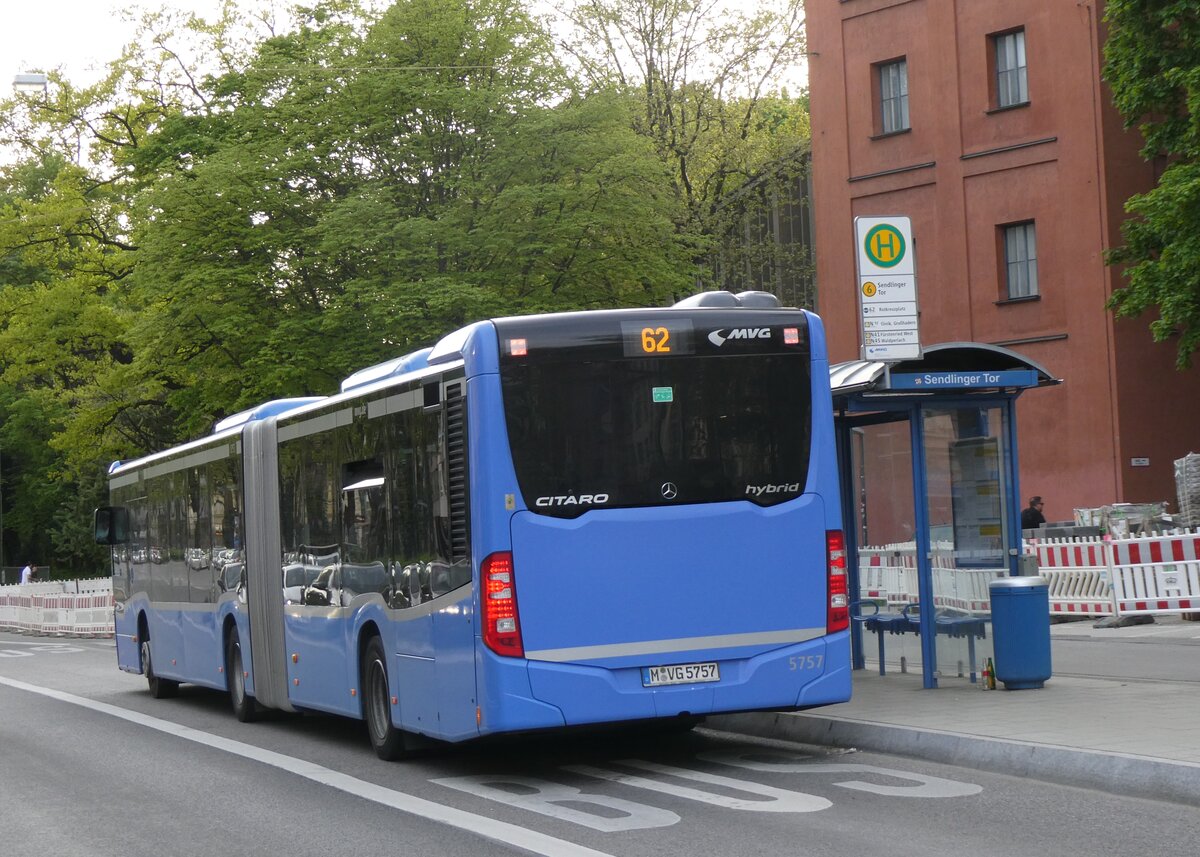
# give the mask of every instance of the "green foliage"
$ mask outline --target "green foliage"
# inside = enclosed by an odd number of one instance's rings
[[[1136,316],[1147,310],[1158,310],[1150,329],[1158,342],[1177,336],[1177,366],[1186,369],[1200,341],[1200,206],[1200,6],[1187,0],[1110,0],[1105,13],[1109,34],[1105,47],[1104,75],[1127,125],[1138,125],[1146,141],[1146,158],[1167,157],[1170,164],[1153,190],[1130,198],[1125,207],[1132,217],[1121,226],[1125,244],[1108,253],[1109,263],[1127,265],[1128,286],[1112,294],[1109,304],[1120,316]]]
[[[562,0],[561,13],[573,26],[562,44],[593,86],[618,87],[638,102],[633,128],[650,141],[671,173],[671,188],[681,204],[678,231],[689,240],[704,268],[700,277],[710,286],[738,289],[770,287],[786,300],[812,307],[811,281],[812,263],[805,246],[781,244],[775,234],[791,224],[767,224],[767,218],[790,219],[786,201],[798,199],[799,177],[805,171],[809,134],[807,96],[791,97],[784,83],[806,63],[803,0],[765,0],[743,9],[717,0]]]
[[[781,88],[784,75],[803,67],[805,51],[803,0],[780,0],[740,10],[716,0],[564,0],[562,12],[575,27],[563,44],[594,86],[616,85],[636,94],[641,108],[634,127],[650,139],[673,172],[674,186],[693,218],[703,222],[740,183],[758,178],[764,167],[808,141],[807,111]]]
[[[611,25],[634,26],[642,11],[691,24],[691,33],[678,42],[643,32],[647,51],[669,50],[671,61],[617,78],[563,66],[549,32],[521,0],[401,0],[374,14],[354,0],[322,0],[277,18],[229,0],[211,22],[161,11],[145,16],[134,39],[96,84],[79,88],[53,69],[48,95],[0,100],[0,142],[20,157],[0,170],[0,407],[6,554],[86,571],[99,557],[89,538],[90,507],[101,502],[107,462],[155,451],[207,431],[215,419],[273,397],[332,392],[350,371],[429,344],[456,327],[486,316],[667,303],[713,274],[698,264],[720,244],[743,235],[748,199],[787,179],[808,132],[806,107],[777,87],[779,69],[800,59],[799,0],[787,0],[785,15],[712,16],[711,5],[613,2]],[[695,61],[713,43],[735,47],[701,75]],[[600,30],[583,28],[572,49],[598,57]]]
[[[616,97],[572,98],[547,38],[513,0],[413,0],[392,6],[361,40],[349,26],[310,23],[266,42],[246,69],[213,81],[208,116],[181,116],[165,123],[152,146],[134,159],[148,188],[137,200],[139,263],[130,280],[142,311],[134,325],[135,373],[159,381],[161,393],[184,433],[200,432],[213,418],[275,396],[332,389],[351,370],[431,342],[449,330],[486,315],[661,301],[686,284],[687,258],[678,251],[661,163],[629,126],[628,105]]]
[[[1121,316],[1135,316],[1147,310],[1157,309],[1157,317],[1150,325],[1155,341],[1164,341],[1177,335],[1178,368],[1189,367],[1191,356],[1200,344],[1200,162],[1182,161],[1171,165],[1161,177],[1158,186],[1150,192],[1133,197],[1125,206],[1134,216],[1121,227],[1126,244],[1109,254],[1112,263],[1129,263],[1127,288],[1114,293],[1111,303]]]

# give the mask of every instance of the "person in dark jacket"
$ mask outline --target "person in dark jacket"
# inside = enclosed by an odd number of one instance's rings
[[[1028,508],[1024,509],[1021,514],[1021,526],[1022,530],[1031,529],[1036,529],[1045,523],[1046,519],[1043,513],[1044,502],[1041,496],[1034,496],[1030,498]]]

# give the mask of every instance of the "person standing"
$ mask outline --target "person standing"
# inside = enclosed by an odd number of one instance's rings
[[[20,581],[21,584],[27,584],[33,582],[33,578],[36,573],[36,565],[28,564],[22,569]]]
[[[1047,522],[1043,513],[1044,502],[1041,496],[1034,496],[1030,498],[1028,508],[1024,509],[1021,514],[1021,526],[1022,530],[1035,529]]]

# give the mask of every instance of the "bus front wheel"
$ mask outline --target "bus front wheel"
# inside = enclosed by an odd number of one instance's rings
[[[394,725],[391,718],[392,700],[389,685],[384,647],[379,637],[372,637],[366,648],[361,674],[364,691],[364,712],[371,743],[378,757],[386,761],[396,760],[407,754],[406,734]]]
[[[150,694],[154,699],[163,699],[175,697],[178,691],[179,685],[177,681],[158,677],[154,672],[151,652],[150,641],[146,639],[142,641],[140,651],[142,672],[146,677]]]

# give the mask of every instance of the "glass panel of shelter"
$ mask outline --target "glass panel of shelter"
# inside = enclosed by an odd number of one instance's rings
[[[861,633],[866,668],[884,673],[922,673],[922,652],[919,633],[917,548],[915,534],[912,433],[906,411],[889,421],[856,426],[851,435],[852,485],[859,564],[859,590],[852,614],[857,633]]]
[[[862,642],[865,667],[882,673],[922,673],[924,660],[920,634],[921,603],[916,520],[926,521],[932,582],[933,669],[939,683],[979,681],[984,663],[994,657],[988,582],[1008,574],[1009,485],[1006,410],[998,406],[963,405],[920,408],[923,472],[914,486],[913,428],[906,412],[856,426],[851,432],[852,496],[858,548],[859,590],[852,615]],[[924,496],[926,506],[918,517],[913,497]]]
[[[930,549],[937,677],[941,684],[956,679],[978,682],[984,665],[993,655],[989,586],[991,580],[1008,575],[1008,494],[1005,410],[1000,407],[962,406],[922,409],[927,509]]]

